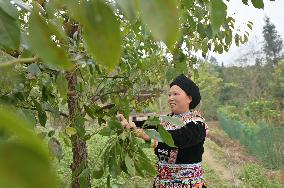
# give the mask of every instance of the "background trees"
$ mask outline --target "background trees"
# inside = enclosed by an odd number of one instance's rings
[[[0,32],[1,62],[0,66],[1,76],[1,115],[14,116],[16,121],[7,121],[11,127],[15,127],[14,134],[20,136],[22,131],[16,128],[23,119],[29,121],[30,129],[35,130],[45,138],[54,154],[59,160],[63,157],[60,143],[58,137],[62,139],[73,153],[71,167],[72,173],[72,187],[90,187],[91,173],[94,177],[107,176],[106,183],[110,186],[110,178],[115,178],[122,171],[130,174],[135,173],[143,175],[143,171],[150,172],[152,167],[145,160],[143,164],[136,163],[138,158],[147,159],[142,150],[136,150],[142,143],[133,137],[132,132],[126,132],[120,129],[114,117],[118,110],[128,116],[132,109],[142,110],[146,104],[153,100],[153,96],[158,96],[165,83],[180,73],[189,74],[189,68],[195,77],[197,72],[194,66],[199,61],[195,54],[200,51],[204,58],[210,50],[220,53],[228,51],[231,44],[245,43],[248,38],[248,33],[234,33],[234,18],[226,14],[226,4],[221,0],[146,1],[142,0],[124,1],[84,1],[68,0],[33,1],[7,0],[0,3]],[[94,169],[88,162],[88,154],[86,141],[98,132],[109,137],[110,141],[101,155],[107,157],[100,169]],[[14,181],[4,169],[0,177],[5,177],[0,180],[5,183],[26,181],[32,183],[30,179],[18,179]],[[218,86],[220,79],[208,74],[208,78],[199,81],[210,80],[212,84]],[[263,0],[253,0],[253,5],[257,8],[263,8]],[[152,97],[140,98],[139,94],[146,90]],[[34,179],[41,179],[41,174],[37,171],[33,172]],[[6,148],[13,140],[1,145],[2,152]],[[16,158],[24,164],[25,158]],[[7,126],[1,125],[4,131],[8,130]],[[24,155],[27,149],[23,149],[23,153],[16,156]],[[117,149],[127,147],[127,151]],[[249,21],[248,29],[253,25]],[[47,159],[45,164],[50,167]],[[212,95],[218,93],[212,90]],[[4,109],[11,108],[13,112]],[[0,158],[4,164],[5,158]],[[204,88],[204,92],[211,91]],[[50,179],[54,178],[51,172]],[[26,186],[31,188],[31,183]],[[247,0],[242,3],[247,4]]]

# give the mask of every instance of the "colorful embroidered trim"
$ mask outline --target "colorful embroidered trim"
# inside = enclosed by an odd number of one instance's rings
[[[190,111],[188,113],[181,115],[176,115],[172,116],[175,117],[179,119],[185,124],[183,125],[189,124],[187,123],[193,122],[195,124],[199,124],[200,121],[205,128],[206,132],[206,137],[208,134],[208,126],[205,122],[205,119],[201,116],[194,113]],[[182,126],[176,125],[173,124],[167,121],[161,121],[161,125],[167,130],[174,130],[182,128]]]
[[[203,173],[202,168],[200,163],[192,164],[174,164],[162,163],[158,162],[157,167],[159,174],[155,179],[155,187],[158,188],[166,188],[170,187],[177,188],[183,187],[192,188],[196,188],[204,186],[202,185],[206,186],[206,182],[204,178],[203,177]]]

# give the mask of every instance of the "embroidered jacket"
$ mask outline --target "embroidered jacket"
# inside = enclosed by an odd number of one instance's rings
[[[179,118],[183,123],[184,121],[184,126],[173,125],[169,122],[161,121],[161,123],[165,129],[169,131],[172,136],[174,143],[177,148],[168,146],[166,143],[159,142],[155,150],[155,154],[158,156],[159,162],[173,164],[188,164],[197,163],[202,161],[202,155],[204,151],[203,146],[207,132],[207,126],[203,117],[202,117],[196,113],[189,111],[190,112],[180,115],[170,115],[173,117]],[[139,126],[143,124],[142,122],[135,122],[136,125]]]

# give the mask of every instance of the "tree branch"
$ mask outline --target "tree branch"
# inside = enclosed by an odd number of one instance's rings
[[[38,110],[34,107],[28,107],[22,106],[18,106],[16,107],[30,110],[36,110],[34,111]],[[59,114],[62,116],[67,118],[69,116],[67,114],[59,111]],[[51,112],[51,110],[50,110],[46,110],[44,111]]]
[[[35,57],[31,58],[23,58],[11,60],[3,63],[0,63],[0,68],[2,68],[12,66],[18,63],[32,63],[38,59],[38,57]]]
[[[127,91],[124,87],[123,89],[121,89],[114,91],[107,92],[100,95],[95,95],[91,98],[91,102],[94,103],[98,100],[99,100],[101,96],[106,95],[117,93],[125,93]]]

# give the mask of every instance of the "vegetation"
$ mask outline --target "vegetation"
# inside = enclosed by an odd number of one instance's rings
[[[103,186],[110,187],[117,185],[122,175],[136,175],[149,177],[155,174],[153,166],[142,148],[150,148],[134,136],[131,131],[122,130],[115,117],[118,110],[128,117],[132,110],[141,111],[160,94],[167,82],[180,73],[191,74],[197,79],[198,75],[196,66],[200,62],[195,54],[200,51],[204,58],[209,51],[221,53],[228,51],[233,42],[237,45],[247,42],[252,22],[247,22],[247,30],[235,32],[234,18],[226,14],[227,7],[223,0],[176,0],[170,1],[158,0],[154,1],[136,0],[131,1],[121,0],[114,1],[88,0],[40,0],[34,1],[26,0],[0,1],[0,82],[1,86],[0,93],[0,129],[0,187],[16,187],[21,188],[46,186],[51,188],[60,186],[83,187],[91,187],[94,179],[99,178]],[[205,65],[202,72],[217,70],[217,74],[199,79],[203,84],[203,93],[211,90],[205,83],[212,78],[211,84],[218,87],[222,80],[228,83],[225,77],[219,80],[218,76],[227,74],[217,68]],[[271,67],[276,81],[270,84],[275,91],[274,100],[281,100],[282,94],[276,89],[282,82],[283,65],[280,63]],[[211,94],[221,93],[224,100],[219,104],[227,104],[229,100],[228,96],[232,88],[237,90],[235,85],[226,84],[221,91],[215,89]],[[102,139],[98,134],[107,138],[101,152],[92,161],[90,150],[98,151]],[[263,0],[252,0],[253,7],[264,8]],[[169,142],[168,136],[162,128],[160,134],[165,142]],[[52,165],[50,155],[58,158],[58,165]],[[212,108],[219,105],[215,103],[210,110],[212,118],[217,116]],[[72,175],[65,179],[66,171],[69,166]],[[61,177],[57,179],[52,167],[56,168]],[[94,138],[98,139],[88,146],[88,142]],[[206,100],[202,108],[211,105]],[[37,133],[47,144],[36,137]],[[208,100],[215,99],[208,93]],[[243,0],[242,3],[248,5],[248,0]],[[57,167],[64,165],[64,171]],[[51,152],[49,156],[46,144]],[[153,118],[152,122],[158,123]]]

